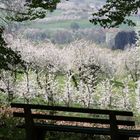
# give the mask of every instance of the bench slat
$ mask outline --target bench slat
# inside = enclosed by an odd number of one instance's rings
[[[32,114],[32,118],[37,119],[45,119],[52,120],[67,121],[80,122],[95,123],[106,124],[110,124],[110,120],[108,119],[92,118],[76,117],[62,116],[54,115],[56,116],[52,115],[36,114]],[[135,122],[134,121],[118,120],[116,121],[118,126],[119,125],[134,126],[135,124]],[[26,115],[23,113],[15,112],[13,113],[14,117],[23,117]]]
[[[75,128],[74,129],[78,128],[77,129],[79,130],[76,130],[78,134],[79,133],[83,133],[83,131],[85,132],[87,134],[93,134],[106,135],[110,135],[110,129],[108,128],[99,128],[95,127],[91,128],[93,127],[89,127],[73,126],[59,125],[49,124],[45,124],[35,123],[35,128],[40,129],[54,131],[62,131],[64,129],[69,129],[64,131],[66,132],[75,132],[75,130],[73,131],[71,129]],[[119,129],[118,132],[119,134],[124,135],[131,137],[140,137],[140,130],[133,130],[123,129]],[[25,128],[25,125],[21,125],[19,126],[17,127],[19,128]],[[62,127],[63,127],[65,128],[62,129]],[[70,128],[71,131],[69,131]],[[82,131],[83,130],[80,129],[85,129]],[[61,127],[61,130],[60,128]],[[60,130],[57,130],[58,129]],[[85,131],[86,130],[88,131]]]
[[[39,124],[35,124],[35,128],[40,129],[46,130],[47,132],[47,130],[50,131],[54,131],[67,132],[82,133],[91,134],[106,135],[110,135],[110,129],[108,128],[101,128],[85,127],[77,126],[61,125],[45,124],[41,125]]]
[[[32,109],[48,110],[57,111],[65,111],[70,112],[85,113],[97,114],[110,115],[108,114],[113,113],[114,115],[125,116],[133,116],[133,113],[128,111],[122,111],[110,110],[96,109],[80,108],[70,107],[54,106],[39,105],[31,104],[27,104],[15,103],[11,103],[11,107],[21,108],[25,108],[27,106]]]
[[[118,130],[119,134],[124,135],[126,135],[130,137],[140,137],[140,130],[132,130],[124,129],[120,129],[122,130]]]
[[[67,132],[82,133],[90,134],[101,135],[110,135],[111,132],[109,128],[103,128],[89,127],[73,126],[65,125],[61,125],[45,124],[35,124],[35,126],[36,128],[50,131],[56,131]],[[131,130],[123,129],[119,129],[118,134],[125,135],[131,137],[140,137],[140,130]]]

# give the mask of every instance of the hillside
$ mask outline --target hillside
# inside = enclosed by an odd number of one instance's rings
[[[84,27],[85,29],[87,25],[87,27],[92,27],[92,26],[91,22],[90,24],[88,18],[90,17],[92,13],[96,11],[100,8],[101,8],[104,3],[105,0],[94,0],[96,1],[88,0],[71,0],[69,1],[62,1],[62,2],[58,4],[57,9],[53,12],[48,13],[47,17],[43,19],[39,20],[38,20],[32,24],[32,21],[30,27],[37,28],[46,29],[52,27],[53,29],[56,28],[60,28],[64,27],[65,28],[69,28],[69,26],[71,22],[74,22],[74,21],[78,22],[81,26],[82,28]],[[46,25],[43,25],[44,24]]]
[[[52,30],[61,29],[69,29],[71,24],[71,23],[75,22],[78,23],[79,27],[83,29],[87,28],[91,28],[95,26],[93,24],[89,22],[89,18],[92,17],[92,13],[97,11],[98,10],[104,5],[106,0],[70,0],[68,1],[62,0],[62,2],[57,5],[57,9],[53,12],[50,12],[48,13],[46,18],[40,20],[40,19],[35,22],[30,22],[30,26],[28,23],[29,28],[42,29],[54,29]],[[139,17],[130,17],[133,18],[133,21],[139,21]],[[126,25],[122,25],[121,28],[130,28]]]
[[[89,19],[93,12],[95,12],[101,8],[104,4],[106,0],[71,0],[67,1],[63,0],[62,2],[57,5],[57,9],[52,12],[48,12],[46,18],[35,20],[37,21],[31,21],[26,24],[25,23],[24,33],[25,37],[32,40],[37,41],[41,41],[48,40],[54,43],[63,44],[71,42],[75,40],[84,39],[91,41],[98,44],[103,44],[106,46],[111,46],[107,44],[108,40],[112,40],[112,37],[116,37],[113,35],[115,35],[121,30],[138,30],[139,27],[134,28],[126,25],[121,25],[119,29],[117,29],[103,30],[99,25],[95,25],[89,22]],[[134,21],[135,21],[139,24],[139,16],[134,16],[136,17],[129,17]]]

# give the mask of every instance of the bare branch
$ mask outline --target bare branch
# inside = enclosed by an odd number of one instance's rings
[[[9,24],[8,23],[4,18],[0,17],[0,19],[2,19],[5,23]]]

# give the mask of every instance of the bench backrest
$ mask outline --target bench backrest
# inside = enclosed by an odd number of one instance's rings
[[[28,140],[33,139],[34,135],[34,119],[44,119],[49,120],[64,121],[90,123],[106,124],[110,125],[110,129],[109,133],[111,137],[112,140],[116,140],[120,139],[118,133],[119,132],[118,125],[134,126],[135,124],[135,122],[131,120],[117,119],[117,116],[131,117],[133,116],[133,112],[123,111],[108,110],[98,109],[78,108],[74,107],[70,107],[54,106],[39,105],[31,104],[27,104],[13,103],[12,102],[11,107],[19,108],[24,110],[24,112],[13,112],[13,115],[16,117],[20,117],[25,118],[25,126],[27,138]],[[37,113],[32,112],[33,109],[38,110],[43,110],[47,111],[47,114],[42,113],[44,111],[41,111],[41,113]],[[69,114],[65,115],[63,114],[66,113],[76,113],[76,117]],[[84,117],[81,117],[80,114],[78,115],[77,113],[83,113],[84,115]],[[109,117],[107,118],[108,117],[103,118],[99,115],[104,115]],[[57,115],[56,111],[57,112],[64,112],[61,114]],[[57,127],[55,130],[56,131],[59,129],[58,126]],[[85,117],[85,115],[89,114],[91,115]],[[97,115],[101,117],[99,117],[93,118]],[[65,127],[66,126],[61,126],[61,128]],[[103,134],[103,131],[100,133]],[[92,117],[88,117],[90,116],[94,116]],[[83,128],[80,129],[83,130]],[[126,138],[127,140],[129,139],[127,138]]]
[[[81,122],[94,123],[105,124],[109,124],[111,128],[112,127],[113,127],[117,129],[117,125],[135,126],[135,122],[131,120],[125,120],[119,117],[117,120],[117,116],[132,117],[133,115],[133,113],[128,111],[119,111],[111,110],[95,109],[81,108],[71,107],[53,106],[40,105],[30,104],[12,103],[11,102],[11,107],[19,108],[23,108],[24,110],[24,112],[13,112],[13,115],[16,117],[26,117],[31,120],[36,119],[43,119],[60,121],[64,121]],[[90,117],[78,117],[81,115],[75,114],[78,116],[63,115],[63,113],[60,115],[56,115],[55,113],[49,114],[50,113],[44,114],[36,113],[32,113],[32,109],[36,109],[43,110],[58,112],[62,111],[63,112],[73,112],[78,113],[91,114],[89,115],[93,116],[92,118]],[[96,117],[93,117],[98,115],[103,115],[108,116],[108,118],[98,117],[94,118]]]

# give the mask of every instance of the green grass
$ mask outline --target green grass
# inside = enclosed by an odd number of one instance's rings
[[[28,26],[32,28],[43,29],[54,29],[52,30],[61,29],[70,29],[71,25],[71,23],[75,22],[79,24],[80,28],[84,29],[85,28],[98,27],[94,25],[87,20],[89,19],[81,19],[79,20],[71,20],[57,21],[55,23],[55,21],[48,23],[33,23]]]
[[[49,13],[48,16],[60,16],[61,15],[63,11],[61,10],[57,10],[59,9],[55,10],[54,11]]]
[[[50,31],[52,33],[53,33],[60,29],[60,30],[63,29],[69,29],[67,30],[71,29],[70,27],[72,22],[75,22],[72,20],[68,20],[64,21],[61,21],[49,23],[44,24],[40,23],[35,23],[28,26],[30,28],[45,30]],[[98,25],[94,25],[87,20],[83,20],[83,19],[81,20],[77,20],[76,23],[78,23],[80,27],[80,29],[96,28],[97,28],[101,27]],[[123,30],[134,30],[135,27],[131,27],[127,25],[124,25],[124,24],[119,27],[119,28]],[[138,28],[137,26],[136,29]]]
[[[58,29],[70,29],[71,27],[71,23],[76,22],[78,25],[79,23],[80,29],[93,28],[101,27],[98,25],[93,25],[95,24],[90,23],[88,19],[79,19],[77,20],[65,20],[55,21],[43,23],[34,22],[29,25],[28,27],[31,28],[47,30],[51,30],[52,31]],[[60,15],[62,11],[61,10],[57,10],[55,11],[51,13],[50,12],[51,17],[55,16],[59,16]],[[120,29],[124,29],[129,30],[134,28],[127,25],[123,24],[121,26],[120,24]],[[132,16],[128,18],[135,22],[139,22],[139,17],[136,17]]]

